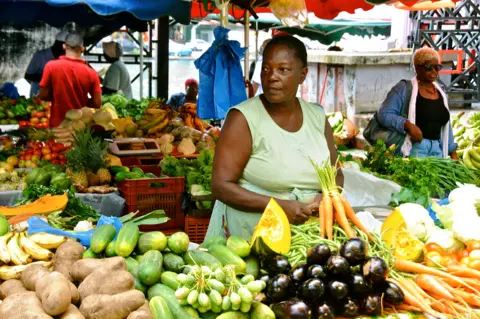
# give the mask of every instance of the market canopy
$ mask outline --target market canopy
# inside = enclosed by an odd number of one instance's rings
[[[177,21],[184,24],[189,24],[190,20],[191,2],[182,0],[161,0],[160,4],[158,0],[64,0],[0,0],[0,23],[5,23],[24,26],[28,26],[33,25],[37,22],[43,22],[56,27],[60,27],[69,22],[74,22],[83,27],[89,27],[97,25],[102,25],[110,28],[114,30],[120,29],[123,25],[135,30],[140,31],[146,30],[146,21],[152,20],[164,16],[171,16]]]

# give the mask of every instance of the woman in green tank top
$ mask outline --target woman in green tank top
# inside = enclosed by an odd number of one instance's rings
[[[216,150],[212,180],[212,188],[216,201],[207,235],[235,235],[250,239],[254,229],[270,199],[275,198],[286,213],[291,224],[304,223],[311,215],[313,208],[320,198],[320,189],[318,179],[309,159],[321,163],[329,158],[333,164],[337,159],[332,130],[321,107],[296,98],[299,85],[305,80],[308,71],[307,64],[307,54],[304,44],[299,40],[290,36],[280,36],[271,40],[264,50],[261,77],[264,93],[231,109],[226,118]],[[337,176],[337,183],[343,187],[343,176],[340,170]]]

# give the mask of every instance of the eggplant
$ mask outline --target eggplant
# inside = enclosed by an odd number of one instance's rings
[[[362,300],[360,304],[360,309],[361,313],[368,315],[377,315],[381,313],[382,303],[381,297],[377,295],[369,295]]]
[[[349,298],[348,298],[341,302],[339,309],[340,308],[338,313],[340,316],[349,317],[355,317],[358,315],[359,307],[357,303],[353,299]]]
[[[385,287],[383,290],[383,300],[393,305],[401,305],[404,301],[404,294],[402,290],[399,286],[392,282],[388,281],[385,282]]]
[[[346,259],[351,266],[355,266],[359,265],[363,263],[366,257],[368,252],[368,248],[367,244],[363,239],[357,238],[351,238],[342,245],[340,249],[340,255]]]
[[[294,287],[298,287],[299,286],[308,279],[308,266],[305,264],[300,264],[292,268],[289,275],[291,280]]]
[[[313,279],[309,279],[303,283],[298,291],[298,297],[303,300],[311,304],[315,303],[318,301],[323,297],[325,289],[324,284],[321,280],[316,278],[311,278]]]
[[[326,304],[325,302],[315,306],[312,310],[312,314],[311,318],[314,319],[334,319],[335,317],[335,312],[334,308],[327,303]]]
[[[350,266],[348,262],[345,258],[338,255],[335,255],[330,257],[327,262],[327,272],[329,275],[336,276],[344,276],[350,273]]]
[[[369,285],[365,279],[361,274],[353,273],[350,277],[348,281],[348,284],[351,292],[355,294],[362,294],[370,292],[372,289],[371,285]]]
[[[370,257],[365,260],[362,269],[364,278],[368,281],[375,284],[384,282],[387,277],[389,272],[389,268],[385,261],[381,258],[377,257]]]
[[[329,247],[328,246],[324,244],[320,244],[309,249],[307,253],[307,264],[310,265],[318,264],[319,265],[325,265],[331,255],[331,251]]]
[[[272,306],[272,309],[277,319],[310,319],[311,311],[308,305],[303,301],[297,298],[293,298],[288,300],[277,303]]]
[[[267,296],[271,302],[279,302],[288,299],[291,295],[293,290],[293,286],[291,280],[287,275],[283,274],[279,274],[273,278],[268,281],[267,286]]]
[[[308,278],[317,278],[323,280],[327,278],[327,274],[326,274],[324,269],[323,266],[319,265],[311,265],[308,269],[308,270],[307,274]]]
[[[291,266],[288,260],[288,259],[283,256],[279,255],[274,255],[276,256],[265,258],[262,263],[262,269],[266,270],[270,275],[287,274],[291,271]]]
[[[331,297],[335,300],[339,300],[343,299],[347,297],[349,293],[348,285],[343,282],[335,280],[334,281],[330,281],[328,284],[328,288],[327,290],[330,296]]]

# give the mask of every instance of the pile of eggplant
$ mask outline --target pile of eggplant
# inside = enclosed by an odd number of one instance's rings
[[[287,259],[280,255],[268,256],[262,259],[261,264],[264,275],[261,279],[267,282],[265,302],[269,304],[278,319],[305,319],[316,318],[329,319],[337,316],[350,317],[355,317],[360,314],[369,315],[379,315],[382,310],[382,303],[386,302],[392,305],[399,305],[403,303],[404,297],[402,290],[395,284],[386,280],[389,272],[388,264],[381,258],[367,256],[368,248],[367,244],[363,239],[353,238],[344,243],[338,252],[332,253],[328,246],[323,244],[310,248],[307,255],[307,263],[298,265],[292,268]]]

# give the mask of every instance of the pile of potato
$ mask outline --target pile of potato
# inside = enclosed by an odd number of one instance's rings
[[[84,248],[80,243],[73,241],[67,241],[58,248],[55,254],[55,265],[52,272],[42,265],[30,265],[23,272],[20,279],[11,279],[4,282],[0,285],[0,318],[19,319],[84,319],[154,319],[143,293],[134,289],[134,278],[126,269],[125,259],[121,257],[115,257],[104,259],[82,259]]]

